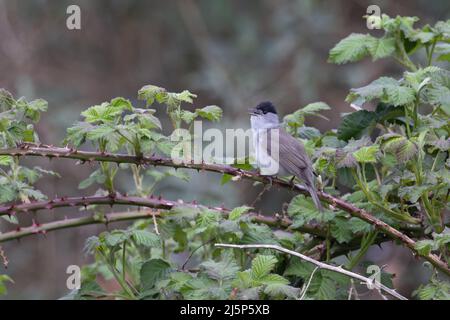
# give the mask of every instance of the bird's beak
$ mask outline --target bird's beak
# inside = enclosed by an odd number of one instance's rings
[[[253,115],[258,115],[258,110],[255,108],[249,108],[248,110],[248,114]]]

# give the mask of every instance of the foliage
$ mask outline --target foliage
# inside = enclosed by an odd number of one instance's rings
[[[383,15],[380,23],[385,35],[379,38],[366,34],[352,34],[338,43],[330,52],[329,61],[338,64],[357,61],[369,56],[374,60],[391,57],[406,68],[401,78],[384,76],[358,88],[351,89],[346,99],[357,111],[344,115],[338,129],[323,133],[303,125],[306,117],[331,109],[325,102],[312,103],[283,118],[286,130],[303,142],[311,155],[323,189],[368,212],[377,218],[416,240],[415,248],[420,255],[438,254],[448,263],[450,238],[444,215],[449,211],[450,167],[449,153],[450,145],[450,73],[444,67],[432,64],[438,61],[449,61],[448,50],[450,21],[414,28],[417,18],[405,17],[391,18]],[[213,243],[274,244],[298,251],[331,264],[337,264],[337,257],[348,257],[345,267],[352,269],[360,263],[371,246],[385,241],[371,224],[351,216],[349,212],[329,206],[322,212],[317,210],[310,198],[297,194],[290,202],[284,214],[293,223],[288,227],[257,222],[249,206],[236,207],[229,212],[200,206],[176,207],[162,214],[160,219],[146,219],[136,222],[126,230],[114,230],[86,239],[86,253],[94,256],[95,262],[83,267],[82,288],[69,294],[66,298],[85,299],[100,298],[143,299],[346,299],[352,285],[348,278],[340,274],[316,269],[310,264],[263,249],[250,252],[215,248]],[[120,97],[91,107],[81,113],[82,120],[67,130],[66,144],[76,148],[86,145],[93,146],[102,154],[120,153],[139,158],[151,154],[169,155],[175,149],[174,139],[192,130],[193,120],[220,121],[223,112],[217,105],[191,109],[196,95],[186,90],[176,94],[158,86],[147,85],[139,90],[138,99],[145,101],[145,107],[135,107],[129,100]],[[156,184],[169,176],[188,181],[187,173],[146,168],[136,164],[115,164],[101,160],[97,169],[78,185],[81,190],[96,185],[98,194],[114,195],[118,191],[132,196],[145,197],[151,195]],[[27,142],[40,142],[33,126],[47,106],[43,100],[27,102],[22,98],[15,100],[9,92],[0,91],[0,142],[2,148],[12,148]],[[20,165],[18,155],[0,156],[0,203],[26,202],[46,197],[32,186],[41,175],[53,173],[36,167],[31,169]],[[433,275],[428,284],[418,288],[415,294],[419,299],[448,299],[448,282]],[[119,171],[131,174],[136,190],[121,190],[114,183]],[[172,125],[170,135],[156,114],[159,107],[165,111]],[[101,286],[104,281],[116,282],[121,288],[112,292]],[[422,50],[426,60],[414,64],[411,55]],[[103,215],[105,210],[98,206],[89,206],[96,215]],[[225,173],[221,183],[238,180]],[[0,278],[0,295],[5,282],[9,278]],[[322,233],[307,232],[318,226]]]

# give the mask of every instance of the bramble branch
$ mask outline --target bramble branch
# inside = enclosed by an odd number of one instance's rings
[[[289,250],[277,245],[257,244],[243,245],[227,244],[218,243],[214,246],[224,248],[230,248],[247,249],[251,248],[258,249],[271,249],[275,250],[295,256],[303,260],[316,265],[319,269],[323,269],[328,270],[339,273],[358,280],[362,281],[369,286],[374,286],[379,288],[392,296],[397,298],[401,300],[409,300],[403,296],[395,291],[380,283],[375,280],[371,279],[345,269],[340,266],[335,266],[331,265],[318,261],[300,253],[290,250]]]
[[[34,224],[28,227],[22,227],[15,230],[2,233],[0,233],[0,242],[4,242],[29,236],[39,234],[46,234],[47,232],[56,230],[76,227],[95,224],[104,224],[122,221],[134,220],[138,219],[149,218],[160,215],[159,211],[140,210],[142,211],[136,211],[111,213],[100,216],[92,215],[94,216],[75,218],[67,219],[40,224]]]
[[[41,210],[51,210],[55,208],[97,205],[128,205],[148,208],[162,210],[157,213],[151,211],[115,213],[106,214],[103,219],[100,217],[87,217],[68,219],[53,222],[40,225],[36,224],[30,227],[22,228],[0,234],[0,242],[3,242],[34,234],[46,232],[52,230],[74,227],[88,224],[107,223],[114,221],[129,220],[155,216],[161,217],[164,213],[176,207],[184,207],[213,210],[220,212],[227,217],[231,210],[221,207],[209,207],[193,203],[187,203],[167,200],[160,197],[156,197],[150,196],[146,198],[113,194],[115,195],[97,196],[73,197],[63,197],[45,201],[41,201],[4,206],[0,207],[0,215],[14,215],[20,212],[35,212]],[[291,226],[292,222],[289,218],[276,216],[274,217],[261,215],[253,212],[247,214],[253,221],[275,227],[287,228]],[[303,225],[294,229],[296,230],[322,237],[326,236],[326,231],[317,226]]]
[[[16,148],[0,150],[0,155],[19,156],[34,156],[52,158],[61,158],[76,159],[82,162],[90,162],[94,161],[119,163],[129,163],[139,165],[149,165],[191,169],[221,173],[237,177],[239,179],[246,179],[260,182],[266,184],[271,184],[290,189],[294,189],[303,194],[310,196],[306,188],[298,184],[293,185],[276,177],[271,177],[263,176],[255,172],[244,170],[227,165],[202,163],[198,164],[193,162],[183,163],[174,163],[172,159],[154,156],[147,157],[143,156],[135,156],[124,154],[117,154],[101,152],[95,152],[81,151],[76,149],[64,147],[64,148],[45,145],[24,144]],[[417,255],[421,255],[415,246],[416,242],[405,234],[382,221],[378,219],[368,212],[342,199],[333,196],[324,192],[318,192],[319,198],[323,201],[371,224],[378,230],[386,234],[392,238],[398,240],[402,243]],[[450,276],[450,269],[448,265],[433,254],[423,255],[422,256],[434,266]],[[412,218],[415,223],[419,224],[420,220]]]

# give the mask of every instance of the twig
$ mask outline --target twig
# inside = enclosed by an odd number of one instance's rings
[[[262,197],[264,193],[270,189],[271,185],[269,183],[267,186],[267,184],[263,187],[262,191],[259,192],[257,196],[251,204],[250,206],[253,207],[255,207],[255,204],[260,200],[261,200]]]
[[[145,210],[140,211],[132,212],[123,212],[106,214],[101,218],[94,216],[68,219],[35,225],[28,227],[24,227],[11,231],[3,233],[0,233],[0,242],[4,242],[25,237],[28,236],[38,234],[46,234],[47,232],[56,230],[70,228],[87,225],[98,224],[102,224],[123,221],[150,218],[155,215]]]
[[[9,262],[9,261],[1,245],[0,248],[0,257],[2,260],[4,268],[7,269]]]
[[[303,300],[309,287],[313,277],[315,273],[319,268],[320,267],[316,267],[311,274],[307,283],[302,290],[302,294],[301,295],[300,300]]]
[[[220,173],[260,182],[267,184],[271,183],[278,186],[291,189],[292,185],[287,182],[277,178],[263,176],[257,173],[236,168],[226,165],[201,163],[197,164],[192,162],[188,163],[174,163],[170,158],[154,157],[140,157],[123,154],[118,154],[95,152],[80,151],[72,148],[63,148],[44,145],[24,144],[17,148],[7,149],[0,150],[0,155],[21,156],[35,156],[53,158],[64,158],[77,159],[83,162],[102,161],[120,163],[132,163],[138,165],[151,165],[178,168],[186,168]],[[381,221],[365,210],[361,209],[350,203],[326,193],[318,191],[318,195],[320,199],[348,213],[369,223],[382,232],[394,239],[397,239],[417,255],[422,257],[450,277],[450,268],[446,263],[433,254],[423,255],[415,248],[415,241],[400,231]],[[295,190],[309,197],[308,189],[296,183]]]
[[[341,266],[333,266],[316,260],[295,251],[289,250],[277,245],[263,244],[238,245],[234,244],[226,244],[218,243],[214,245],[217,247],[230,248],[247,249],[251,248],[260,249],[271,249],[286,253],[297,257],[301,259],[316,265],[319,269],[323,269],[343,274],[351,278],[357,279],[364,282],[369,286],[375,285],[390,295],[397,298],[401,300],[408,300],[407,298],[398,293],[394,290],[389,288],[381,283],[377,282],[377,281],[347,270],[342,268]]]
[[[152,215],[154,227],[155,232],[157,235],[161,235],[160,234],[158,226],[158,223],[156,219],[156,215],[153,213]]]
[[[213,238],[206,242],[201,244],[191,251],[189,255],[184,262],[181,267],[181,270],[185,270],[185,267],[190,260],[192,258],[196,251],[205,246],[209,244],[215,240],[215,238]]]

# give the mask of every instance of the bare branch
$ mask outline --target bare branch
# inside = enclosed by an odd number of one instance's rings
[[[297,252],[289,250],[277,245],[263,244],[238,245],[234,244],[226,244],[219,243],[215,244],[216,247],[229,248],[247,249],[251,248],[258,249],[271,249],[275,250],[295,256],[303,260],[313,264],[319,268],[335,272],[340,273],[349,277],[362,281],[366,284],[370,286],[378,287],[385,292],[392,296],[397,298],[401,300],[408,300],[407,298],[398,293],[394,290],[389,288],[381,283],[377,282],[377,281],[347,270],[342,268],[341,266],[333,266],[316,260],[312,258]]]
[[[3,233],[0,233],[0,242],[4,242],[25,237],[27,236],[39,234],[46,234],[47,232],[56,230],[76,227],[95,224],[103,224],[115,222],[133,220],[147,218],[151,218],[152,216],[159,215],[159,213],[150,211],[152,210],[139,210],[141,211],[136,211],[113,213],[106,214],[102,217],[94,216],[67,219],[40,224],[33,224],[32,226],[19,228],[15,230]]]

